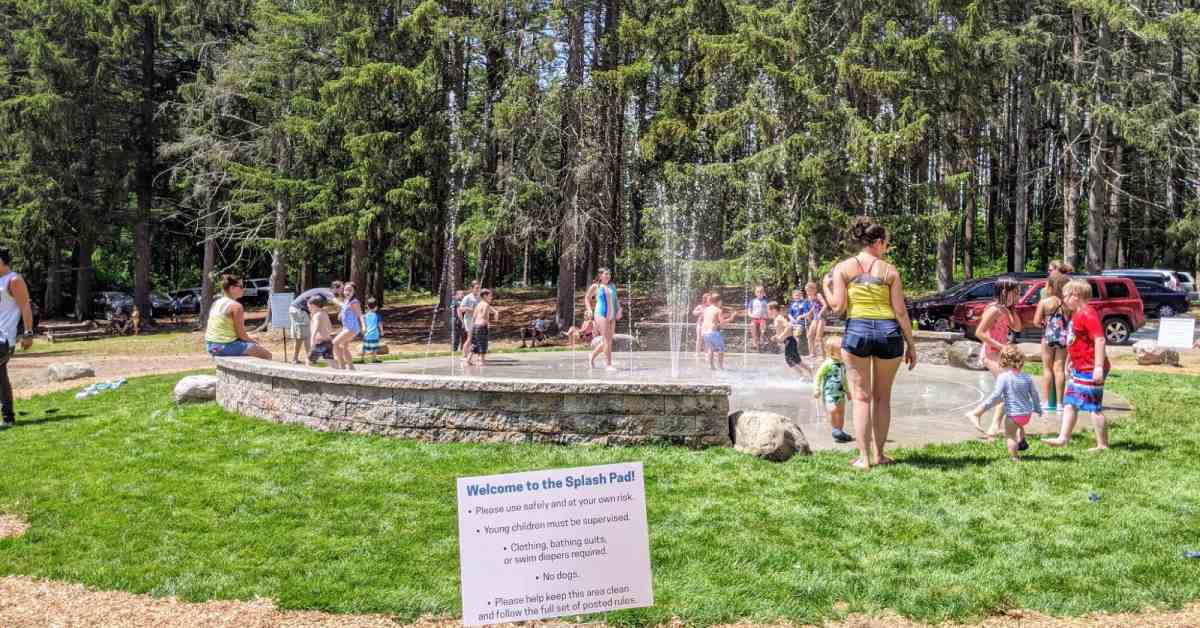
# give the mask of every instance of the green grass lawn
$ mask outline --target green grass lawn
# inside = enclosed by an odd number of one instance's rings
[[[848,454],[825,453],[777,465],[725,450],[443,444],[437,445],[313,431],[230,415],[213,404],[176,408],[168,393],[178,375],[137,379],[122,390],[79,402],[66,392],[19,403],[22,423],[0,435],[0,510],[19,514],[33,525],[24,537],[0,541],[0,572],[190,599],[271,597],[284,607],[395,614],[402,618],[459,613],[455,477],[640,459],[645,463],[656,607],[610,614],[607,620],[627,624],[655,624],[676,617],[696,625],[740,619],[817,621],[846,612],[892,609],[921,620],[968,620],[1016,606],[1060,614],[1175,606],[1200,597],[1200,561],[1183,559],[1184,549],[1200,549],[1200,378],[1118,373],[1111,384],[1137,406],[1136,416],[1113,426],[1113,450],[1101,456],[1086,454],[1092,436],[1086,432],[1066,450],[1050,450],[1034,442],[1025,463],[1008,463],[1001,444],[964,444],[895,452],[901,465],[864,474],[848,468]]]

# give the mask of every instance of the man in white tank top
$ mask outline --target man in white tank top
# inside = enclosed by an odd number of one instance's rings
[[[18,343],[25,349],[29,349],[33,341],[33,318],[28,288],[23,278],[11,269],[11,254],[7,248],[0,248],[0,408],[2,412],[1,430],[11,427],[15,421],[12,386],[8,375],[7,364]],[[25,332],[18,337],[18,325],[23,322]]]

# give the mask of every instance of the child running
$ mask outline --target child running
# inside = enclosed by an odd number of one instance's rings
[[[751,332],[753,345],[756,351],[761,352],[766,339],[766,328],[769,316],[769,305],[764,286],[756,286],[755,291],[755,297],[748,303],[748,310],[751,323]]]
[[[1068,352],[1071,363],[1070,372],[1064,395],[1061,429],[1058,438],[1043,440],[1045,444],[1056,447],[1065,446],[1070,440],[1079,412],[1091,412],[1096,439],[1096,446],[1088,451],[1106,451],[1109,445],[1106,421],[1103,412],[1103,396],[1105,379],[1111,368],[1106,352],[1106,340],[1098,312],[1088,303],[1092,293],[1090,284],[1083,280],[1072,280],[1063,289],[1065,305],[1074,313],[1068,330]]]
[[[383,329],[380,315],[378,312],[377,301],[370,297],[367,301],[367,312],[364,317],[364,326],[362,350],[364,363],[368,361],[368,355],[371,362],[379,362],[380,342]]]
[[[710,304],[704,311],[702,315],[702,332],[707,351],[710,370],[724,369],[724,358],[725,346],[720,329],[722,325],[731,321],[735,318],[735,314],[725,315],[722,308],[722,297],[718,294],[712,294]]]
[[[333,337],[332,324],[328,314],[324,309],[327,302],[324,296],[316,295],[309,298],[307,302],[307,307],[309,314],[309,341],[310,351],[307,357],[309,366],[315,366],[321,358],[325,360],[335,369],[340,369],[341,365],[336,359],[332,341]]]
[[[784,316],[780,305],[774,301],[769,304],[769,313],[772,317],[773,335],[769,338],[774,352],[779,352],[785,346],[787,338],[790,336],[790,325],[786,316]]]
[[[803,355],[808,352],[807,343],[807,328],[805,318],[804,302],[801,291],[797,289],[792,294],[792,300],[788,309],[788,319],[791,330],[791,334],[785,339],[784,354],[786,365],[802,377],[812,377],[812,371],[803,361]]]
[[[485,366],[488,351],[489,329],[489,323],[493,320],[498,318],[498,311],[491,305],[493,298],[491,289],[483,289],[480,294],[480,300],[473,312],[473,322],[474,326],[471,332],[471,355],[468,359],[467,365],[472,365],[475,356],[479,356],[479,366]]]
[[[1032,377],[1021,370],[1024,364],[1024,357],[1016,345],[1009,344],[1002,349],[998,357],[998,363],[1004,370],[997,378],[993,391],[981,404],[968,414],[968,418],[982,432],[981,416],[986,410],[1002,401],[1005,418],[1005,431],[1007,448],[1011,461],[1019,461],[1019,451],[1028,448],[1024,435],[1024,428],[1030,421],[1033,414],[1042,415],[1041,403]]]
[[[1015,308],[1019,295],[1020,283],[1010,278],[1001,278],[996,281],[994,289],[994,301],[984,310],[975,333],[976,338],[984,345],[984,353],[981,361],[993,376],[998,378],[1005,369],[999,364],[999,354],[1009,342],[1009,332],[1019,333],[1023,326]],[[994,438],[999,432],[1004,410],[997,406],[990,429],[985,432],[989,438]]]
[[[845,400],[849,393],[845,364],[841,360],[841,346],[842,338],[832,336],[824,340],[824,347],[826,358],[816,373],[813,389],[813,397],[822,402],[830,418],[833,440],[838,443],[847,443],[855,440],[844,429]]]
[[[1069,317],[1063,299],[1063,287],[1069,282],[1069,278],[1062,274],[1052,274],[1048,279],[1043,298],[1039,302],[1034,318],[1034,324],[1043,328],[1041,344],[1043,371],[1041,394],[1045,404],[1044,409],[1047,414],[1057,412],[1057,403],[1062,403],[1065,387],[1065,366],[1067,351]]]

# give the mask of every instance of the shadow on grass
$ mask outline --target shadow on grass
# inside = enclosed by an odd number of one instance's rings
[[[1150,452],[1155,453],[1163,451],[1163,447],[1154,444],[1142,442],[1132,442],[1122,441],[1124,442],[1110,443],[1110,449],[1134,452]]]
[[[87,418],[87,415],[77,414],[54,414],[34,419],[20,419],[13,424],[11,429],[30,427],[39,425]]]
[[[963,469],[975,467],[983,467],[995,464],[1011,464],[1006,452],[985,456],[971,456],[945,457],[933,455],[926,453],[919,453],[899,459],[898,464],[926,469]],[[1021,462],[1069,462],[1070,458],[1059,456],[1045,456],[1037,454],[1020,455]]]

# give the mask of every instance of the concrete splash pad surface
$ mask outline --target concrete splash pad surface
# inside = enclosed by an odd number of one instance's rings
[[[572,352],[538,352],[492,355],[486,367],[464,367],[460,358],[444,357],[396,361],[359,368],[395,373],[532,381],[546,379],[652,384],[664,383],[729,385],[731,389],[730,410],[765,410],[797,418],[814,448],[850,448],[854,445],[835,445],[829,436],[828,421],[812,397],[812,385],[787,368],[781,355],[759,354],[727,354],[725,371],[713,371],[689,353],[680,357],[678,378],[672,376],[671,354],[664,352],[614,353],[617,372],[588,368],[587,353],[581,350]],[[992,378],[988,374],[920,363],[914,371],[901,370],[894,385],[889,443],[914,447],[932,442],[955,442],[978,439],[980,435],[962,416],[991,390]],[[1036,426],[1031,432],[1048,432],[1058,429],[1056,415]],[[852,421],[848,421],[847,431],[853,431]]]

